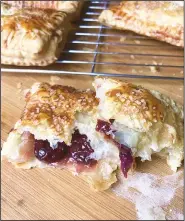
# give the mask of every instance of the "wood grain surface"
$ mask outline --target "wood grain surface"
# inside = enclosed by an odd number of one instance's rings
[[[3,220],[12,219],[21,220],[25,219],[30,220],[42,219],[47,220],[64,220],[68,219],[72,220],[76,219],[81,220],[87,219],[92,220],[134,220],[136,216],[134,205],[127,201],[114,195],[111,190],[98,193],[94,193],[85,182],[65,171],[57,169],[36,169],[26,170],[16,169],[6,161],[2,161],[2,197],[1,201],[2,215]],[[84,88],[91,87],[93,77],[85,76],[50,76],[35,74],[22,74],[2,73],[1,85],[2,101],[2,124],[1,133],[2,143],[6,140],[8,133],[20,116],[21,111],[24,106],[23,92],[35,82],[47,82],[74,86],[78,88]],[[179,102],[183,103],[183,82],[179,81],[139,80],[133,79],[132,82],[143,85],[148,88],[156,89],[172,97]],[[172,174],[165,162],[158,158],[154,158],[152,162],[139,163],[137,170],[161,175]],[[175,206],[182,209],[183,205],[183,191],[180,189],[174,202]]]
[[[58,169],[36,169],[26,170],[16,169],[9,163],[3,159],[1,166],[2,189],[1,206],[2,219],[5,220],[103,220],[131,220],[136,219],[136,212],[133,204],[126,200],[117,196],[110,190],[96,193],[89,189],[89,186],[79,178],[74,176],[69,172]],[[152,70],[151,66],[157,64],[183,66],[183,50],[173,46],[147,38],[134,37],[133,33],[129,33],[108,29],[103,29],[101,34],[106,34],[98,40],[106,44],[101,44],[96,47],[96,44],[91,44],[87,41],[97,42],[98,35],[94,35],[84,36],[80,35],[70,34],[65,51],[72,50],[84,50],[89,52],[80,54],[72,53],[62,53],[61,59],[76,61],[94,61],[94,50],[104,53],[97,54],[96,62],[113,62],[108,65],[97,64],[94,71],[99,72],[123,74],[122,73],[179,77],[183,76],[183,68],[176,68],[162,67]],[[34,82],[48,82],[54,84],[59,84],[73,86],[80,89],[91,88],[92,86],[93,77],[89,76],[75,75],[49,75],[39,74],[36,72],[30,74],[26,73],[2,73],[1,82],[1,144],[5,141],[9,132],[19,118],[24,105],[24,90],[30,88]],[[164,80],[125,78],[120,78],[143,86],[149,89],[154,89],[169,96],[183,105],[183,81],[175,80]],[[137,170],[140,171],[162,175],[172,174],[165,161],[157,157],[153,157],[153,161],[144,163],[138,162]],[[90,72],[92,68],[92,64],[65,64],[61,63],[52,65],[45,68],[51,70],[78,71]],[[183,206],[183,191],[181,188],[173,201],[173,205],[182,210]],[[100,29],[78,29],[78,32],[94,33],[98,33]],[[69,42],[73,39],[83,41],[88,43],[82,44],[73,44]],[[83,20],[83,25],[97,25],[97,21],[89,22]],[[134,63],[137,65],[115,65],[114,62],[125,63]],[[86,18],[97,18],[97,15],[90,15],[85,12]],[[91,8],[90,12],[95,12],[99,13],[101,10]],[[148,47],[140,46],[148,43]],[[116,42],[120,44],[117,45],[111,45]],[[133,57],[131,53],[139,55]],[[120,52],[121,54],[114,54],[114,52]],[[106,35],[111,33],[112,37]],[[161,57],[157,55],[166,55]],[[171,58],[167,55],[173,55]],[[37,70],[41,68],[33,68]],[[148,55],[153,53],[153,56]]]

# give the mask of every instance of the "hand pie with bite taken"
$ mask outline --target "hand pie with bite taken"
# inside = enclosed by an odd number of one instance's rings
[[[6,14],[1,16],[1,64],[7,64],[23,66],[45,66],[50,64],[54,62],[59,56],[61,51],[64,46],[70,25],[66,14],[62,12],[51,9],[36,9],[26,8],[14,11],[9,14],[8,13],[11,7],[7,9]]]
[[[14,128],[10,133],[7,141],[4,145],[1,155],[5,157],[17,167],[27,169],[34,167],[41,167],[39,168],[50,167],[65,168],[87,180],[92,188],[96,190],[101,190],[108,189],[112,183],[116,182],[116,171],[120,163],[119,156],[119,150],[115,144],[111,142],[107,142],[103,135],[96,131],[96,116],[98,101],[95,96],[95,93],[89,90],[81,91],[71,87],[56,85],[52,86],[46,83],[34,84],[26,96],[26,105],[24,110],[20,119],[16,124]],[[131,153],[128,149],[128,154],[132,161]]]
[[[166,154],[168,164],[174,172],[180,166],[183,159],[183,111],[181,106],[177,105],[174,101],[155,91],[150,91],[141,87],[133,85],[129,83],[107,78],[96,78],[93,84],[96,91],[96,93],[90,90],[81,91],[71,87],[58,85],[52,85],[45,83],[35,83],[25,96],[26,104],[21,117],[9,134],[7,141],[3,144],[2,157],[7,159],[17,167],[27,169],[34,167],[54,167],[69,170],[85,179],[94,190],[103,190],[108,189],[111,185],[117,181],[117,171],[121,170],[125,178],[130,175],[135,166],[135,158],[140,156],[142,160],[151,160],[152,153],[162,152]]]
[[[175,102],[175,101],[156,91],[152,90],[148,90],[139,86],[113,79],[96,78],[93,84],[95,88],[97,98],[99,98],[98,113],[101,120],[109,121],[113,118],[113,122],[111,127],[114,132],[115,139],[119,142],[130,148],[134,157],[140,157],[142,161],[151,160],[151,155],[154,153],[160,153],[167,157],[167,162],[171,169],[175,172],[179,166],[180,167],[183,159],[184,149],[184,129],[183,125],[184,121],[184,116],[183,107]]]
[[[176,1],[122,1],[119,5],[113,6],[108,9],[104,10],[99,17],[99,22],[103,24],[116,29],[133,31],[139,34],[145,35],[177,46],[184,47],[184,7]]]

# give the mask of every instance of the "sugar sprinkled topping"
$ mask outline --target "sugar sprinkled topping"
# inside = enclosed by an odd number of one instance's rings
[[[174,196],[177,189],[183,186],[183,172],[178,172],[172,175],[164,176],[164,177],[146,173],[135,172],[133,175],[129,176],[127,180],[123,179],[120,175],[119,180],[121,181],[111,189],[119,196],[123,197],[128,200],[135,204],[136,212],[137,210],[137,215],[139,220],[164,220],[173,218],[173,220],[180,220],[184,216],[179,212],[175,212],[173,210],[167,211],[170,203]]]

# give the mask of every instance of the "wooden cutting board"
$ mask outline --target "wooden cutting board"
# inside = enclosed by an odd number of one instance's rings
[[[118,197],[110,190],[96,193],[89,189],[89,186],[79,178],[72,175],[69,172],[57,169],[36,169],[26,170],[16,169],[6,161],[2,161],[2,196],[1,201],[2,215],[2,219],[25,220],[132,220],[136,219],[136,214],[134,205],[125,199]],[[116,74],[125,73],[139,75],[149,75],[179,77],[183,76],[183,69],[175,66],[183,66],[183,50],[176,47],[141,36],[136,36],[130,33],[103,28],[98,28],[97,17],[106,4],[100,2],[92,1],[84,9],[81,22],[76,27],[73,34],[69,35],[68,42],[59,62],[58,63],[45,68],[45,70],[55,70],[87,72],[91,72],[94,60],[96,63],[94,71]],[[53,75],[43,75],[36,73],[28,74],[24,73],[2,73],[1,84],[2,111],[1,114],[1,138],[2,144],[6,139],[9,132],[19,118],[25,103],[23,93],[25,89],[30,88],[34,82],[46,82],[67,85],[82,89],[93,87],[92,86],[93,77],[88,76],[66,75],[55,76]],[[131,79],[124,79],[151,89],[155,89],[169,96],[183,105],[183,81],[171,80]],[[137,171],[157,174],[162,175],[172,174],[165,161],[159,158],[153,157],[153,162],[138,163]],[[175,207],[183,209],[183,189],[177,191],[177,195],[173,203]],[[86,64],[70,64],[68,61],[84,62]],[[85,53],[79,53],[79,51],[85,51]],[[159,64],[157,68],[152,66]],[[38,67],[36,71],[43,69]],[[93,53],[96,51],[100,52],[97,54]],[[97,45],[98,40],[100,44]]]
[[[26,170],[16,169],[6,161],[2,161],[2,196],[1,200],[2,206],[2,219],[25,220],[73,220],[132,220],[136,218],[135,206],[128,201],[113,194],[112,190],[96,193],[89,189],[88,185],[78,177],[75,177],[68,172],[57,169],[36,169]],[[8,133],[20,116],[21,111],[24,106],[23,91],[31,86],[35,82],[47,82],[74,86],[78,88],[84,88],[91,87],[93,77],[87,76],[69,76],[64,75],[59,77],[35,74],[2,73],[1,85],[2,107],[2,124],[1,135],[2,143],[6,140]],[[140,84],[150,89],[156,89],[168,95],[180,103],[183,104],[183,81],[173,81],[126,79],[135,83]],[[137,170],[152,173],[163,175],[171,174],[171,172],[163,159],[154,158],[152,162],[139,163]],[[183,208],[183,191],[179,190],[174,202],[175,207]]]

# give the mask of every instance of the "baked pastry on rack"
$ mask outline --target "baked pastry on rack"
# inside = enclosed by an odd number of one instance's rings
[[[167,162],[174,171],[180,166],[183,158],[183,112],[182,107],[178,105],[172,100],[155,91],[151,91],[131,84],[108,78],[96,78],[93,84],[97,93],[89,90],[81,91],[71,87],[41,83],[35,83],[25,96],[26,105],[20,119],[10,133],[7,140],[3,145],[2,156],[6,158],[17,167],[27,169],[34,167],[52,167],[68,169],[74,173],[79,175],[88,182],[93,189],[98,190],[103,190],[108,189],[111,185],[117,181],[116,173],[120,169],[125,177],[131,173],[135,166],[135,157],[140,157],[144,160],[151,160],[151,153],[162,152],[167,155]]]
[[[79,18],[81,10],[83,4],[83,0],[81,1],[63,1],[65,0],[57,1],[28,1],[24,0],[22,1],[0,1],[11,5],[13,5],[12,6],[20,9],[23,8],[36,8],[49,9],[53,9],[57,10],[62,11],[70,15],[70,20],[75,20],[78,18]]]
[[[6,10],[6,15],[1,15],[1,64],[7,64],[25,66],[44,66],[48,65],[52,63],[57,59],[59,55],[64,46],[70,25],[67,16],[64,12],[58,11],[51,9],[35,9],[27,8],[16,10],[10,11],[10,14],[8,14],[11,7]]]
[[[182,2],[172,1],[122,1],[119,5],[113,6],[108,9],[104,10],[99,17],[99,22],[110,27],[117,29],[124,30],[128,30],[160,40],[177,46],[184,47],[184,25],[183,21],[184,13],[184,8]]]

